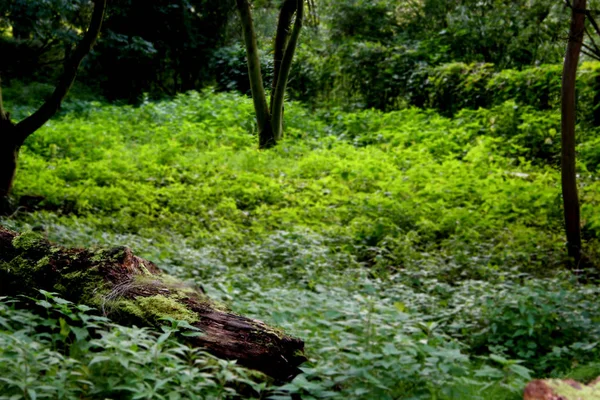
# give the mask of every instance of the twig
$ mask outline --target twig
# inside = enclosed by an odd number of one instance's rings
[[[600,52],[597,51],[597,49],[595,49],[586,44],[582,42],[582,45],[585,49],[594,54],[597,54],[598,57],[600,57]]]
[[[12,213],[12,214],[7,217],[7,219],[11,219],[15,217],[23,208],[24,210],[24,207],[20,206]]]
[[[585,28],[585,32],[588,37],[591,41],[595,50],[596,53],[600,54],[600,49],[596,43],[593,37],[589,31],[589,30],[586,26]]]

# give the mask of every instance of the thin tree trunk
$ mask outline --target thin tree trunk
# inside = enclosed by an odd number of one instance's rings
[[[274,44],[274,61],[272,91],[270,106],[273,110],[273,104],[274,94],[276,90],[281,67],[281,66],[291,31],[290,30],[293,18],[297,5],[297,0],[285,0],[282,6],[279,14],[278,23]]]
[[[237,0],[237,6],[242,25],[246,51],[249,76],[252,95],[257,121],[259,136],[259,148],[267,148],[275,145],[275,140],[271,126],[271,117],[267,103],[264,87],[259,57],[259,52],[251,12],[251,7],[248,0]]]
[[[279,71],[276,88],[273,94],[273,98],[271,114],[272,122],[272,128],[276,142],[282,138],[283,118],[283,109],[284,97],[295,51],[300,33],[303,24],[304,10],[304,0],[297,0],[296,15],[294,26],[285,50]]]
[[[6,204],[8,196],[10,193],[12,188],[16,169],[19,146],[12,140],[16,135],[9,133],[15,130],[14,124],[7,120],[0,120],[0,203]],[[0,214],[7,210],[0,209]]]
[[[577,266],[581,258],[581,240],[580,213],[576,174],[575,143],[576,109],[575,86],[577,69],[584,33],[586,0],[574,0],[572,6],[572,13],[568,44],[565,57],[562,81],[561,103],[562,153],[562,188],[568,255],[574,259]]]
[[[1,81],[0,84],[0,215],[7,214],[10,212],[10,205],[8,197],[12,189],[17,163],[17,158],[20,145],[18,141],[20,136],[17,131],[16,127],[12,122],[8,113],[4,110],[3,103]]]
[[[131,250],[125,247],[102,250],[67,249],[51,244],[40,236],[31,232],[20,235],[0,227],[0,296],[39,296],[39,289],[57,293],[66,300],[94,307],[120,324],[159,327],[165,324],[163,317],[184,320],[199,329],[202,336],[184,338],[192,347],[200,347],[221,358],[237,360],[241,365],[258,370],[276,379],[284,381],[290,380],[300,372],[298,366],[306,360],[303,354],[304,343],[259,321],[228,312],[224,306],[208,298],[202,290],[161,273],[155,265],[132,254]]]

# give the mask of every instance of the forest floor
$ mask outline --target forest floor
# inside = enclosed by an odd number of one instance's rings
[[[21,309],[9,299],[0,299],[0,399],[25,393],[30,398],[226,398],[242,392],[243,397],[286,399],[297,393],[304,398],[375,399],[519,399],[526,382],[535,377],[572,377],[584,382],[600,375],[600,288],[568,272],[564,244],[558,164],[559,116],[555,111],[537,112],[508,103],[491,110],[463,111],[451,120],[430,111],[411,109],[384,114],[379,112],[310,111],[295,103],[286,106],[286,138],[276,149],[257,151],[251,100],[238,95],[191,92],[168,102],[146,103],[135,107],[71,101],[63,113],[30,138],[22,150],[14,193],[22,205],[14,215],[0,219],[0,226],[19,231],[35,229],[61,245],[80,247],[126,245],[168,273],[202,286],[210,296],[244,315],[265,321],[305,340],[309,361],[294,382],[280,386],[235,365],[186,348],[165,334],[114,325],[85,308],[63,302],[48,292],[40,306],[48,311],[42,315]],[[582,134],[580,176],[586,255],[592,264],[600,262],[600,183],[595,176],[600,150],[593,129]]]

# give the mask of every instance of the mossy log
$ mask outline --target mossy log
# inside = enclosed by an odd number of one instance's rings
[[[238,360],[239,364],[262,372],[278,380],[289,380],[298,373],[298,366],[305,360],[302,341],[291,337],[256,320],[243,317],[227,311],[225,307],[209,299],[201,290],[162,273],[153,263],[137,257],[126,246],[105,250],[68,249],[54,245],[33,232],[18,234],[0,227],[0,295],[6,296],[27,295],[39,295],[38,289],[57,293],[67,300],[96,307],[116,322],[123,324],[157,327],[166,323],[160,318],[168,317],[186,321],[201,330],[202,336],[184,338],[193,346],[201,347],[220,358]]]
[[[600,377],[586,385],[571,379],[562,380],[558,379],[534,380],[527,385],[524,391],[524,400],[600,400]]]

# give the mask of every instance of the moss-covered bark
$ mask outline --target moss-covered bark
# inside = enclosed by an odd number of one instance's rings
[[[525,389],[523,398],[526,400],[600,400],[600,377],[587,385],[575,381],[570,379],[564,380],[555,379],[537,380],[530,382]]]
[[[51,244],[42,237],[32,232],[19,235],[0,227],[0,295],[7,296],[23,295],[36,296],[39,289],[54,292],[71,301],[95,307],[119,323],[158,327],[165,322],[160,320],[166,317],[186,321],[201,330],[202,336],[186,338],[191,345],[205,348],[218,357],[238,360],[240,364],[260,371],[277,379],[286,380],[296,375],[300,364],[304,361],[302,341],[285,335],[259,321],[232,314],[224,306],[209,299],[203,292],[161,272],[155,265],[132,254],[131,250],[125,247],[102,250],[67,249]]]

